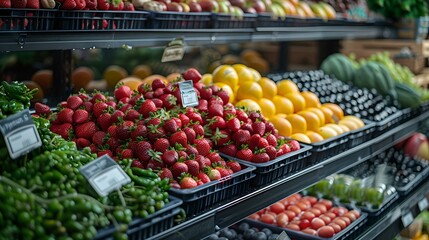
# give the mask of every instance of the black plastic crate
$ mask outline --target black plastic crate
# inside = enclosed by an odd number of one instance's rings
[[[419,108],[421,109],[419,110],[421,114],[422,113],[425,112],[429,110],[429,101],[425,101],[427,102],[422,103]]]
[[[55,12],[56,14],[57,10],[53,9],[0,9],[0,31],[39,31],[50,30],[54,29]]]
[[[376,124],[374,122],[367,120],[363,120],[365,124],[365,126],[363,127],[349,132],[349,139],[348,143],[350,148],[357,146],[363,143],[372,139],[373,133],[375,129]]]
[[[201,185],[191,189],[170,189],[171,194],[183,200],[182,208],[185,210],[188,218],[201,213],[219,204],[223,201],[229,200],[241,195],[249,191],[250,181],[255,175],[253,172],[255,167],[242,165],[242,170],[224,178]]]
[[[311,147],[306,145],[300,144],[302,149],[288,153],[268,162],[264,163],[254,163],[250,162],[226,155],[221,153],[221,156],[226,157],[224,158],[232,159],[244,165],[248,166],[252,166],[256,168],[255,172],[256,176],[251,181],[251,186],[263,186],[275,182],[275,181],[289,176],[294,173],[301,171],[309,166],[309,160],[311,153]]]
[[[288,236],[292,239],[305,240],[332,240],[353,239],[357,239],[362,232],[362,226],[366,223],[367,219],[367,213],[361,213],[361,216],[344,229],[338,233],[331,238],[324,238],[307,234],[302,232],[276,226],[264,223],[256,220],[248,219],[243,220],[243,222],[247,222],[251,226],[255,227],[259,229],[266,228],[270,229],[274,233],[279,234],[284,231],[286,232]]]
[[[92,31],[97,30],[113,30],[146,29],[148,20],[149,14],[148,12],[140,11],[58,11],[56,22],[56,29],[61,30],[88,30]]]
[[[198,13],[192,12],[188,13],[178,12],[150,12],[150,21],[149,28],[156,29],[207,29],[211,27],[211,13],[204,12]]]
[[[254,28],[256,23],[257,15],[255,14],[249,14],[247,13],[242,16],[242,18],[238,18],[238,17],[227,14],[217,13],[213,13],[212,16],[212,28]]]
[[[313,147],[311,148],[312,154],[310,158],[311,160],[311,165],[314,165],[339,154],[349,149],[349,143],[348,145],[349,137],[350,132],[346,132],[337,136],[318,142],[308,144]]]
[[[371,225],[373,224],[379,220],[392,210],[395,206],[395,202],[399,199],[399,195],[396,191],[395,193],[389,196],[378,209],[369,209],[365,207],[358,206],[360,209],[368,214],[368,220],[367,225]]]
[[[384,133],[393,128],[399,124],[401,120],[402,113],[401,111],[397,111],[397,112],[393,114],[381,121],[377,122],[376,123],[376,131],[374,131],[374,137],[376,137]]]
[[[174,218],[180,211],[180,206],[183,202],[179,199],[173,196],[169,196],[170,202],[166,204],[164,208],[150,215],[146,219],[138,218],[134,219],[130,224],[127,233],[129,239],[132,240],[147,239],[174,226]],[[113,235],[116,231],[115,227],[110,227],[105,229],[100,230],[95,238],[96,240],[101,239],[113,239]]]
[[[306,26],[326,26],[328,21],[329,20],[325,20],[321,18],[315,17],[313,18],[308,18],[304,19],[306,20]]]
[[[427,167],[419,173],[415,178],[406,185],[404,186],[398,187],[400,186],[394,186],[397,190],[400,196],[408,196],[410,192],[414,190],[423,180],[426,180],[429,174],[429,167]]]
[[[307,20],[303,18],[295,17],[290,17],[290,16],[283,18],[276,17],[268,13],[261,13],[263,14],[258,14],[258,18],[256,23],[256,27],[300,27],[309,26]]]

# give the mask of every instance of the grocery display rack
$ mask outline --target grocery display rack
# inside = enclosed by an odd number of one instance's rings
[[[71,58],[71,50],[77,49],[146,47],[165,46],[172,40],[178,37],[182,37],[187,45],[195,46],[207,44],[228,44],[236,42],[281,42],[303,40],[318,40],[372,38],[389,37],[393,35],[394,31],[390,26],[381,24],[362,25],[333,22],[333,24],[324,26],[286,27],[257,26],[253,28],[221,29],[145,29],[137,30],[133,29],[100,31],[68,31],[60,30],[38,31],[0,31],[0,51],[25,51],[60,50],[59,55],[65,64],[71,64],[66,60]],[[400,124],[370,140],[290,175],[264,186],[256,187],[251,192],[220,203],[219,205],[180,224],[169,228],[146,239],[202,239],[217,230],[234,224],[249,215],[313,184],[329,175],[343,171],[365,161],[411,135],[421,122],[429,117],[429,112],[424,112],[419,116]],[[410,193],[409,197],[402,197],[389,213],[373,225],[366,227],[367,231],[362,234],[358,239],[389,239],[388,236],[393,236],[403,228],[401,216],[408,213],[402,209],[410,209],[415,217],[418,211],[417,206],[419,202],[429,190],[429,182],[423,182],[418,189]],[[57,76],[63,77],[68,74],[63,72]],[[54,84],[59,85],[66,82],[62,81]],[[62,68],[67,70],[70,66]]]

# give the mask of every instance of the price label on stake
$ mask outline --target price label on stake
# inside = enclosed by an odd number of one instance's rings
[[[193,86],[193,84],[192,80],[188,80],[188,81],[179,82],[179,87],[181,95],[183,108],[184,107],[188,107],[189,106],[193,107],[198,105],[198,97],[196,92]]]
[[[283,232],[281,232],[277,238],[277,240],[291,240],[290,238],[284,230]]]
[[[0,121],[0,130],[2,134],[10,156],[13,159],[15,159],[26,154],[31,151],[41,146],[42,142],[37,130],[36,126],[35,126],[28,109],[25,110],[10,116],[7,118]]]
[[[428,201],[426,197],[423,198],[423,199],[418,202],[418,206],[420,211],[423,211],[427,209],[428,207]]]
[[[108,195],[111,192],[118,189],[132,180],[129,177],[117,163],[111,158],[107,155],[103,155],[95,160],[81,167],[79,170],[98,194],[103,197]]]
[[[402,218],[401,219],[404,227],[407,227],[413,222],[414,218],[411,212],[406,213],[408,214],[402,215]]]
[[[184,43],[183,39],[181,38],[180,38],[172,40],[165,49],[162,57],[161,62],[168,62],[182,60],[185,52]]]

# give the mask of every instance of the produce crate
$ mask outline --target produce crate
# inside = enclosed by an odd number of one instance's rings
[[[295,17],[291,17],[281,18],[275,17],[268,13],[261,13],[263,14],[258,14],[258,18],[256,22],[256,27],[298,27],[309,26],[307,20],[303,18]]]
[[[52,9],[0,9],[0,31],[41,31],[50,30],[54,29],[55,14],[58,10]]]
[[[425,101],[427,102],[422,103],[420,107],[420,113],[423,113],[429,110],[429,101]]]
[[[311,143],[310,146],[312,146],[312,154],[310,158],[310,165],[313,165],[321,162],[339,154],[349,149],[349,143],[348,145],[349,137],[350,133],[347,132],[339,135],[319,142]]]
[[[402,116],[400,118],[400,123],[404,123],[408,121],[413,119],[421,114],[420,108],[416,107],[418,108],[409,108],[403,109],[401,110],[402,114]]]
[[[429,17],[420,17],[418,18],[410,18],[402,19],[396,24],[397,30],[398,28],[397,34],[399,38],[406,39],[413,39],[419,41],[426,39],[428,33],[429,25]]]
[[[427,167],[423,170],[417,175],[416,176],[414,179],[404,186],[395,186],[396,189],[400,196],[408,196],[409,193],[413,190],[424,180],[428,177],[429,173],[429,167]]]
[[[374,131],[373,136],[374,137],[376,137],[384,133],[393,128],[400,123],[401,119],[402,113],[403,112],[399,111],[393,114],[381,121],[377,122],[376,123],[376,131]]]
[[[291,239],[308,240],[329,240],[352,239],[357,239],[363,231],[362,226],[366,223],[367,219],[367,214],[362,212],[360,217],[353,222],[343,230],[336,234],[331,238],[322,238],[317,236],[313,236],[302,232],[276,226],[251,219],[246,219],[242,221],[247,223],[251,226],[258,228],[258,229],[267,228],[271,230],[274,233],[281,234],[284,230]]]
[[[363,127],[349,132],[349,147],[352,148],[363,143],[372,139],[372,134],[375,130],[375,126],[376,126],[375,122],[374,122],[367,120],[362,120],[365,122],[365,126]]]
[[[212,28],[227,28],[225,29],[234,28],[254,28],[256,23],[257,15],[255,14],[244,14],[242,18],[238,18],[238,17],[227,14],[217,13],[213,13],[212,16]]]
[[[244,168],[240,171],[219,180],[210,182],[191,189],[170,189],[171,194],[183,200],[182,208],[186,211],[188,219],[217,205],[223,201],[229,200],[241,195],[249,191],[250,181],[255,175],[253,172],[255,167],[242,165]]]
[[[399,198],[399,194],[396,192],[389,196],[385,199],[380,207],[376,209],[370,209],[366,207],[362,206],[356,206],[364,212],[368,214],[369,219],[368,217],[367,225],[371,225],[376,222],[388,213],[395,206],[394,204]]]
[[[310,163],[311,147],[301,144],[301,149],[281,156],[275,159],[265,163],[254,163],[243,160],[220,153],[221,156],[229,159],[233,159],[243,165],[255,167],[257,169],[253,172],[257,175],[251,180],[251,186],[257,187],[267,185],[285,177],[289,176],[294,173],[301,171],[310,165]]]
[[[147,20],[149,16],[149,12],[139,11],[58,11],[56,22],[56,29],[61,30],[88,30],[92,31],[97,30],[110,30],[139,29],[143,29],[147,28]]]
[[[426,58],[421,56],[417,56],[419,57],[395,57],[394,60],[397,63],[403,66],[405,66],[409,68],[413,73],[417,74],[421,73],[424,69],[426,64]]]
[[[130,224],[127,233],[129,239],[132,240],[147,239],[174,226],[174,218],[180,211],[180,206],[183,202],[181,200],[170,195],[169,197],[170,201],[164,208],[150,215],[145,219],[138,218],[133,220]],[[95,240],[102,239],[113,239],[113,235],[116,231],[114,227],[108,227],[110,228],[103,229],[99,231],[95,239]]]
[[[150,21],[149,28],[156,29],[207,29],[211,27],[211,13],[202,12],[200,13],[190,12],[192,13],[174,12],[150,12]]]

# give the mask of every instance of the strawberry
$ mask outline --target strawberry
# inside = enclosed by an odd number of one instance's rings
[[[171,170],[167,168],[163,168],[158,172],[158,176],[162,179],[169,178],[169,179],[173,179],[173,175],[171,171],[169,171]]]
[[[219,166],[218,165],[215,169],[220,173],[221,177],[221,178],[231,175],[230,171],[227,169],[223,167]]]
[[[177,98],[171,94],[164,94],[160,96],[159,99],[162,100],[163,105],[167,110],[171,109],[176,106],[177,106]]]
[[[161,158],[164,163],[169,166],[173,166],[177,161],[179,158],[179,157],[178,153],[174,150],[167,150],[162,154]]]
[[[46,116],[50,114],[51,112],[50,107],[44,104],[40,103],[36,103],[35,106],[35,113],[39,115],[46,115]]]
[[[110,149],[115,150],[113,149],[117,149],[120,145],[120,143],[119,139],[115,138],[116,137],[112,137],[108,139],[107,142],[106,142]]]
[[[216,169],[210,168],[209,167],[205,169],[205,172],[211,181],[219,180],[221,177],[221,176],[220,172]]]
[[[261,114],[258,112],[252,111],[254,112],[249,113],[249,119],[253,120],[251,121],[254,122],[262,121],[263,118]]]
[[[244,149],[238,150],[235,156],[236,158],[248,161],[252,161],[251,160],[253,156],[253,153],[251,149],[245,148],[247,149]]]
[[[156,139],[164,137],[166,135],[165,131],[163,127],[158,127],[151,125],[150,124],[149,129],[147,136],[149,139],[149,140],[153,142],[157,140]],[[171,138],[170,141],[171,143]]]
[[[68,10],[72,10],[76,8],[76,4],[77,5],[75,0],[64,0],[64,1],[61,5],[61,9]]]
[[[234,142],[235,142],[236,146],[240,146],[244,144],[248,144],[250,140],[251,136],[249,131],[240,129],[240,130],[236,131],[238,132],[233,133],[231,137]]]
[[[117,100],[119,100],[123,98],[130,98],[132,93],[132,91],[129,86],[123,85],[119,86],[114,90],[114,95]]]
[[[224,115],[226,116],[231,115],[236,116],[237,110],[233,104],[231,103],[227,103],[224,107]]]
[[[181,187],[179,183],[177,181],[173,180],[172,182],[171,180],[170,186],[173,188],[177,189],[181,189]]]
[[[199,82],[200,81],[202,76],[201,75],[198,70],[197,70],[194,68],[188,68],[183,74],[182,72],[182,77],[186,80],[192,80],[194,84]]]
[[[86,6],[86,1],[84,0],[75,0],[76,4],[75,10],[81,10],[85,8]]]
[[[73,117],[73,122],[79,124],[84,123],[89,121],[89,113],[85,110],[81,109],[78,109],[74,112]]]
[[[220,89],[222,90],[219,90],[216,94],[217,96],[221,98],[224,104],[228,103],[230,99],[230,97],[228,93],[224,90]]]
[[[162,100],[157,98],[152,98],[154,99],[151,99],[154,103],[157,109],[163,108],[163,102]]]
[[[181,162],[176,162],[171,168],[171,170],[173,174],[174,178],[178,179],[177,178],[183,173],[187,173],[188,171],[188,167],[185,163]]]
[[[152,86],[152,90],[154,91],[159,88],[164,88],[166,87],[163,81],[162,80],[157,78],[156,80],[155,78],[151,85]]]
[[[207,100],[208,100],[212,97],[213,93],[212,89],[209,87],[203,87],[200,91],[200,95],[202,99]]]
[[[251,123],[244,123],[241,128],[241,129],[249,131],[252,135],[253,133],[253,128]],[[247,120],[251,122],[251,120],[249,119]]]
[[[198,106],[196,107],[199,111],[200,112],[208,112],[208,104],[207,100],[203,99],[199,99],[198,102]]]
[[[211,85],[210,88],[211,88],[213,93],[216,93],[221,90],[220,89],[219,87],[215,85]]]
[[[63,101],[58,104],[61,108],[68,108],[67,103],[66,101]]]
[[[92,137],[92,142],[97,145],[102,145],[104,144],[104,140],[106,136],[106,133],[102,131],[97,131]]]
[[[117,3],[113,1],[112,1],[109,7],[109,10],[120,11],[122,11],[124,7],[124,3],[125,2],[121,1]]]
[[[195,157],[195,161],[197,161],[200,167],[200,170],[204,170],[205,167],[207,167],[211,166],[212,163],[211,162],[208,158],[202,156],[202,155],[198,155]]]
[[[134,3],[128,2],[123,3],[125,4],[123,10],[124,11],[135,11],[135,8],[133,4]]]
[[[108,105],[104,102],[96,102],[93,106],[93,114],[97,119],[108,107]]]
[[[152,147],[150,143],[146,141],[141,141],[137,143],[135,151],[136,155],[140,160],[141,161],[148,161],[150,158],[148,151],[152,149]]]
[[[130,149],[126,149],[128,148],[124,149],[120,152],[119,156],[120,155],[122,159],[129,159],[134,158],[134,154],[132,150]]]
[[[116,138],[116,130],[117,126],[116,125],[112,125],[108,127],[107,131],[110,136]]]
[[[11,7],[14,8],[25,8],[27,4],[27,0],[14,0],[12,1],[11,2],[11,6],[9,8]],[[4,1],[1,5],[0,3],[0,8],[7,8],[3,4],[8,2],[9,1]]]
[[[146,124],[148,126],[146,127],[151,127],[152,124],[155,127],[159,127],[157,126],[161,124],[161,119],[157,117],[153,118],[152,118],[148,120]]]
[[[184,114],[179,114],[178,117],[181,121],[182,122],[182,126],[188,126],[190,121],[189,117],[188,117]]]
[[[186,159],[190,158],[189,157],[187,153],[186,152],[186,151],[179,150],[178,152],[179,156],[179,158]],[[182,149],[182,147],[179,148]],[[177,151],[177,148],[176,149]]]
[[[95,92],[97,93],[93,94],[91,101],[94,105],[97,102],[105,102],[107,101],[107,97],[103,94],[99,92]],[[97,9],[100,10],[102,9]]]
[[[126,97],[125,98],[121,98],[118,103],[126,104],[129,103],[130,98]]]
[[[230,156],[235,156],[237,152],[237,147],[233,144],[229,144],[219,148],[219,150],[220,152]]]
[[[80,149],[87,147],[91,145],[91,142],[89,140],[82,138],[77,138],[79,139],[75,139],[74,142],[75,142],[77,147]]]
[[[209,177],[204,172],[200,172],[196,177],[202,181],[203,183],[207,183],[211,181]]]
[[[264,163],[269,161],[270,159],[269,155],[268,154],[264,152],[262,152],[254,154],[251,160],[254,163]]]
[[[219,129],[225,129],[226,127],[226,123],[223,117],[217,116],[212,117],[214,118],[209,119],[208,126],[209,124],[210,129],[214,130]]]
[[[128,103],[134,106],[135,106],[138,101],[143,101],[143,96],[141,94],[134,92],[131,96],[131,97]]]
[[[99,130],[94,122],[87,122],[76,126],[75,128],[76,136],[79,138],[84,138],[89,140],[93,138],[91,137]]]
[[[133,160],[131,164],[132,167],[134,167],[138,168],[143,169],[145,168],[143,163],[141,161],[137,160]]]
[[[51,131],[59,135],[63,138],[67,140],[68,140],[71,138],[73,131],[73,126],[69,123],[63,123],[63,124],[56,125],[58,124],[52,124],[50,128]]]
[[[89,113],[93,111],[93,103],[91,102],[85,102],[80,106],[82,106],[82,110],[83,109],[89,112]]]
[[[59,112],[57,116],[59,121],[62,123],[73,123],[73,119],[74,111],[72,109],[68,108],[64,108]]]
[[[160,98],[164,93],[164,88],[159,88],[155,90],[154,89],[153,95],[154,99],[156,98]]]
[[[200,136],[204,136],[205,132],[204,128],[199,124],[194,124],[196,125],[192,125],[192,128],[195,132],[197,137]]]
[[[236,115],[239,120],[243,122],[247,122],[248,117],[247,112],[246,114],[243,110],[239,109],[236,111]]]
[[[242,169],[240,164],[238,162],[234,161],[229,161],[228,160],[227,165],[233,172],[234,173],[241,171],[241,169]]]
[[[269,133],[266,137],[267,141],[268,141],[269,145],[276,147],[277,145],[277,139],[273,134]]]
[[[113,109],[116,109],[117,104],[116,103],[114,100],[109,100],[111,101],[108,101],[105,103]]]
[[[180,144],[184,147],[186,147],[188,145],[187,141],[187,137],[185,133],[186,132],[180,131],[171,135],[170,140],[170,144],[173,146],[177,145],[175,144]],[[196,141],[195,139],[194,143]],[[198,147],[197,148],[198,150]]]
[[[201,115],[199,113],[193,112],[187,115],[191,122],[192,121],[193,123],[197,123],[201,124],[203,123],[203,119]]]
[[[267,140],[266,139],[261,137],[258,142],[258,148],[263,149],[261,148],[265,148],[269,146],[270,146]]]
[[[222,106],[222,113],[223,111],[223,107],[224,103],[222,99],[221,98],[216,96],[212,96],[209,100],[208,103],[209,101],[209,105],[211,105],[218,104]]]
[[[97,0],[86,0],[86,8],[88,8],[90,10],[96,10],[97,8]]]
[[[150,84],[146,83],[145,84],[141,84],[139,85],[137,90],[140,94],[144,95],[146,93],[151,91],[152,89]]]
[[[152,112],[156,112],[157,109],[153,101],[151,100],[145,100],[141,105],[138,111],[145,117],[149,117],[149,114]]]
[[[125,104],[122,106],[120,106],[119,111],[123,112],[124,113],[128,111],[128,110],[133,108],[134,107],[130,104]]]
[[[231,131],[234,132],[238,131],[241,127],[240,121],[234,116],[232,115],[230,115],[230,118],[226,123],[227,128]]]
[[[89,147],[91,151],[91,153],[97,153],[98,151],[98,147],[96,145],[92,144],[89,146]]]
[[[167,150],[170,146],[170,144],[168,140],[169,139],[164,138],[161,138],[157,139],[153,145],[153,149],[156,151],[163,153],[163,152],[167,151]]]
[[[258,122],[253,122],[252,126],[253,132],[253,133],[258,134],[261,136],[263,136],[265,133],[266,128],[264,123],[262,122],[256,121]]]
[[[193,176],[197,176],[199,172],[200,167],[198,162],[194,160],[187,160],[184,162],[188,167],[188,173],[189,173]]]
[[[265,131],[266,133],[270,133],[274,134],[275,130],[275,129],[274,125],[270,122],[266,122],[268,123],[265,123]]]
[[[186,176],[184,177],[180,180],[180,185],[181,189],[189,189],[194,188],[198,186],[197,182],[191,177]]]
[[[210,152],[210,146],[207,140],[208,139],[202,138],[198,139],[195,139],[194,142],[195,146],[196,144],[196,148],[199,154],[203,156],[207,156]]]
[[[146,166],[146,169],[153,169],[151,170],[161,169],[165,167],[163,163],[157,160],[150,159],[152,160],[149,160]]]
[[[116,129],[116,135],[119,140],[125,140],[129,138],[130,138],[130,134],[129,127],[122,125],[123,126],[118,126]]]
[[[171,119],[169,120],[168,120],[164,122],[164,126],[163,127],[166,132],[171,134],[177,132],[178,128],[177,123],[175,120]]]
[[[223,111],[224,113],[223,105],[216,103],[214,104],[209,105],[208,110],[209,116],[218,116],[223,117]]]
[[[104,113],[98,116],[100,117],[97,118],[97,122],[100,126],[103,131],[109,130],[108,129],[111,125],[112,124],[111,120],[112,118],[110,113]]]
[[[270,159],[271,160],[275,159],[277,155],[277,151],[275,147],[271,146],[267,146],[266,148],[265,146],[265,150],[268,155]]]
[[[97,153],[97,157],[100,157],[104,155],[107,155],[113,158],[113,154],[111,150],[107,149],[103,150],[102,150]]]
[[[295,151],[300,149],[300,146],[298,141],[294,140],[290,140],[285,144],[289,145],[289,146],[291,150],[291,151]]]
[[[27,0],[27,3],[26,8],[36,9],[40,9],[40,1],[38,0]],[[14,1],[16,0],[12,0]]]
[[[192,145],[188,145],[186,148],[186,151],[185,152],[189,155],[193,155],[195,156],[199,154],[197,149],[193,146]]]
[[[153,99],[154,97],[154,92],[152,91],[148,91],[150,92],[146,92],[144,95],[144,98],[147,99]]]
[[[259,141],[261,137],[259,134],[253,134],[250,138],[249,143],[249,145],[248,143],[250,149],[253,150],[259,145]]]
[[[145,125],[138,125],[133,128],[133,129],[130,133],[130,135],[131,139],[135,140],[139,137],[145,137],[147,134],[147,129]]]
[[[211,141],[212,140],[216,146],[222,146],[228,143],[231,139],[231,137],[229,131],[225,130],[219,130],[218,127],[214,133],[212,133]]]
[[[125,116],[125,120],[134,121],[140,118],[141,114],[139,112],[134,109],[130,109],[126,111]]]

